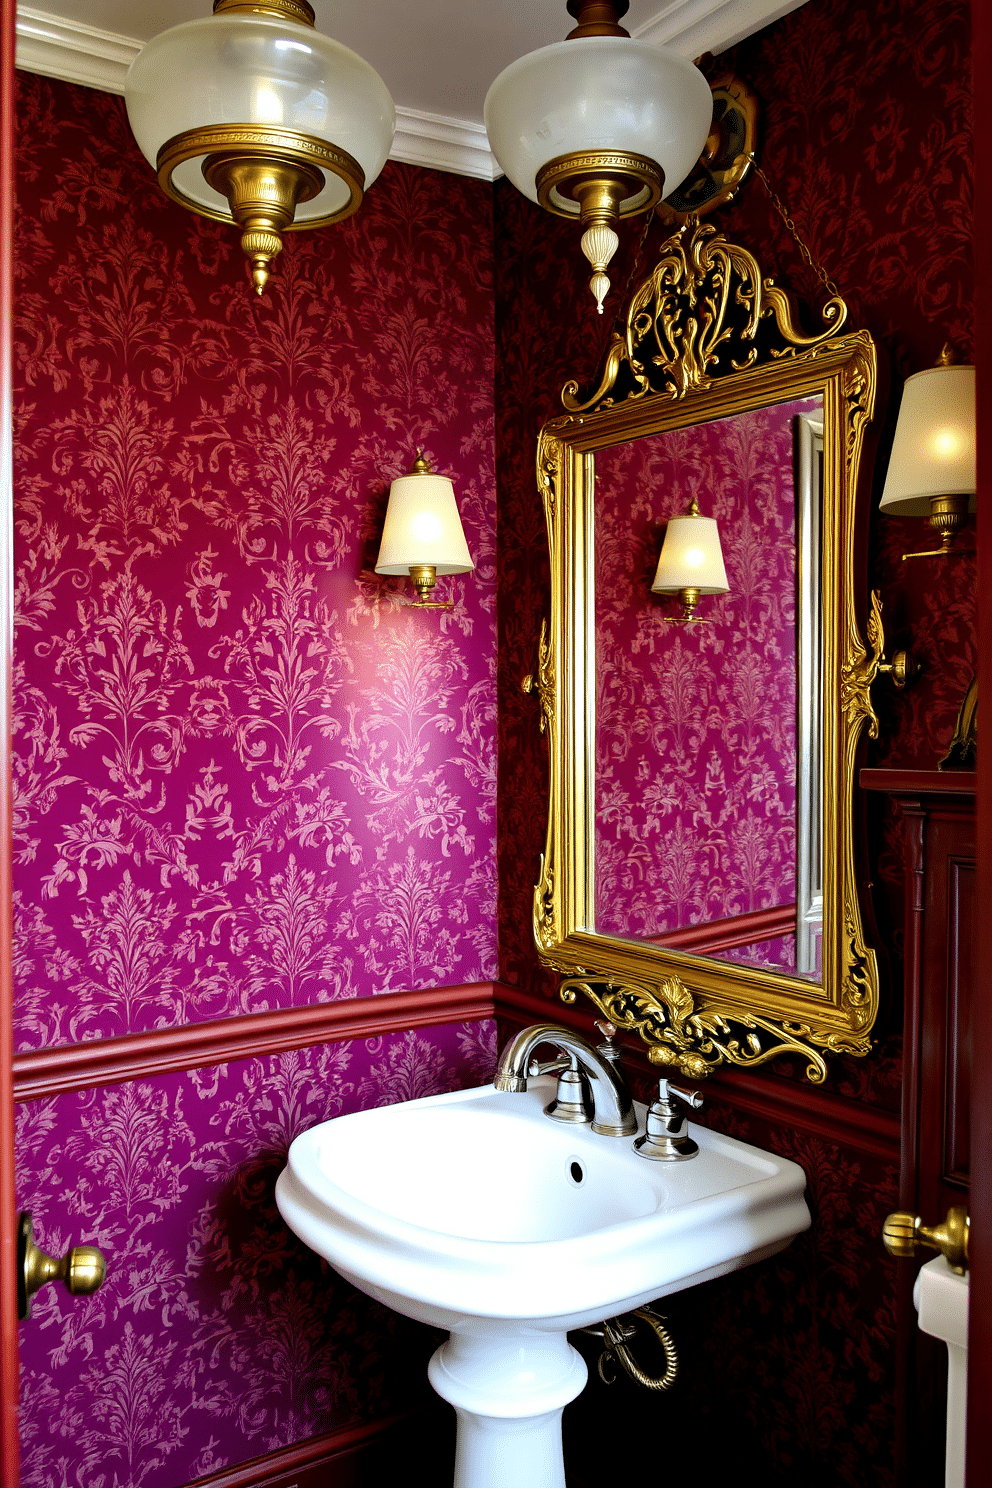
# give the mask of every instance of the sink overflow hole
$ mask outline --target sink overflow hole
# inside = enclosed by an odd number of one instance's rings
[[[576,1185],[581,1185],[584,1180],[585,1175],[581,1164],[574,1160],[570,1162],[569,1173],[572,1180]]]

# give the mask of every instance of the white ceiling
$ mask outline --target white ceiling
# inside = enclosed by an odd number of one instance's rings
[[[407,0],[313,0],[318,29],[357,51],[380,73],[397,103],[398,126],[393,158],[492,179],[498,174],[482,126],[482,105],[490,83],[517,56],[563,38],[574,23],[561,0],[427,0],[419,5]],[[17,66],[121,94],[126,70],[144,42],[168,27],[210,14],[210,0],[49,0],[49,10],[18,5]],[[632,34],[692,59],[707,51],[718,52],[803,4],[806,0],[632,0],[624,23]]]

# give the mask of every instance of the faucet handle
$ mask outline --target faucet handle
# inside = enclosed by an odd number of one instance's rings
[[[527,1070],[528,1077],[534,1077],[554,1073],[559,1073],[571,1067],[573,1062],[568,1055],[560,1054],[550,1061],[540,1061],[534,1057],[529,1064]]]
[[[700,1109],[704,1103],[704,1096],[698,1091],[688,1091],[671,1083],[667,1078],[662,1077],[659,1082],[659,1097],[661,1101],[671,1103],[671,1098],[675,1097],[692,1110]]]

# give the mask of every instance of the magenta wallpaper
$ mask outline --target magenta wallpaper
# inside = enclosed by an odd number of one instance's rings
[[[795,481],[795,418],[819,406],[808,399],[618,446],[596,455],[597,815],[596,858],[597,930],[624,936],[650,935],[796,902],[797,575]],[[700,600],[701,623],[685,626],[666,622],[680,612],[676,597],[650,593],[667,517],[684,515],[694,497],[703,515],[717,519],[730,593]],[[757,959],[795,966],[794,938],[759,947]]]
[[[336,231],[290,235],[270,291],[257,300],[243,271],[236,235],[168,203],[128,135],[121,100],[21,74],[16,306],[18,584],[15,745],[18,1043],[26,1048],[391,990],[491,979],[496,972],[493,333],[489,189],[479,183],[391,164],[356,217]],[[372,573],[390,478],[408,469],[418,442],[453,478],[476,573],[443,582],[456,604],[449,614],[405,609],[411,588]]]
[[[16,278],[17,633],[14,737],[17,1046],[27,1050],[378,993],[491,980],[496,971],[495,532],[491,187],[389,164],[356,218],[335,231],[290,236],[266,296],[251,294],[236,236],[168,204],[128,135],[122,100],[21,74]],[[494,1029],[481,1023],[340,1044],[26,1104],[20,1108],[19,1197],[53,1251],[89,1239],[106,1249],[109,1280],[85,1306],[46,1290],[23,1332],[25,1488],[177,1488],[208,1472],[350,1422],[374,1420],[424,1397],[432,1335],[355,1295],[289,1235],[272,1205],[272,1184],[295,1132],[340,1112],[487,1080],[492,1075]],[[476,573],[441,582],[456,603],[450,613],[411,611],[403,585],[372,573],[390,479],[408,469],[418,443],[453,478]]]
[[[292,1137],[317,1122],[358,1109],[490,1080],[496,1054],[491,1025],[426,1029],[384,1039],[332,1045],[27,1103],[19,1108],[20,1203],[34,1211],[37,1241],[57,1255],[84,1236],[101,1247],[109,1259],[107,1280],[93,1297],[79,1302],[52,1285],[37,1293],[31,1322],[21,1328],[23,1488],[176,1488],[208,1473],[349,1422],[397,1413],[429,1396],[425,1365],[437,1341],[433,1333],[358,1294],[287,1230],[274,1205],[274,1185]]]

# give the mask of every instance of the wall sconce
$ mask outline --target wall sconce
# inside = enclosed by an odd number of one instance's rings
[[[432,472],[429,462],[419,449],[411,473],[394,480],[391,485],[376,573],[393,576],[409,576],[419,593],[414,608],[452,609],[452,601],[439,602],[429,599],[438,575],[448,575],[473,571],[475,566],[469,554],[460,519],[451,480]]]
[[[677,593],[682,605],[681,617],[669,617],[672,623],[706,623],[692,613],[702,594],[726,594],[729,590],[716,519],[701,516],[694,496],[688,514],[669,519],[655,577],[651,587],[654,593]]]
[[[951,347],[945,346],[936,366],[912,375],[905,382],[880,510],[903,516],[926,516],[932,529],[941,537],[940,549],[904,554],[902,559],[948,555],[955,535],[975,506],[976,480],[976,432],[975,367],[954,364]]]

